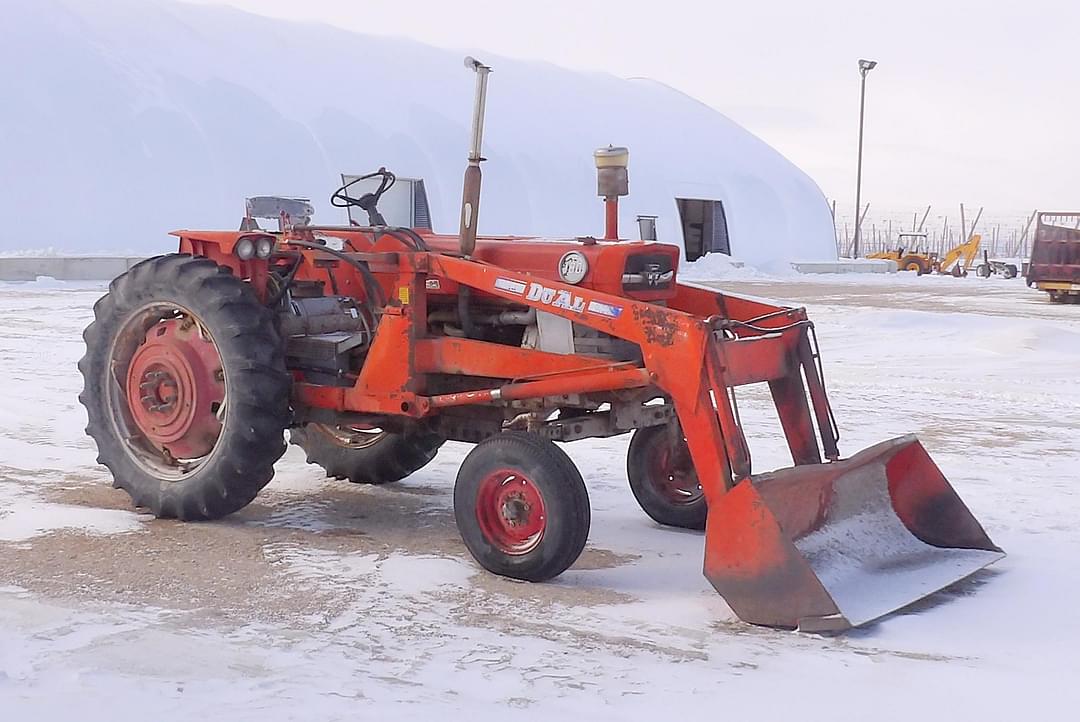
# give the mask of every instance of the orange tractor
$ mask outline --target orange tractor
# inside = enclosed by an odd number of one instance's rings
[[[632,433],[627,466],[631,489],[646,513],[661,524],[706,531],[704,573],[741,619],[757,624],[822,631],[864,624],[965,577],[1003,556],[914,437],[895,438],[841,460],[812,323],[804,311],[678,282],[678,248],[660,243],[618,240],[617,203],[627,192],[626,151],[612,147],[597,152],[599,194],[607,206],[606,236],[553,240],[477,236],[483,110],[489,68],[469,59],[476,76],[476,103],[460,225],[456,236],[387,225],[377,204],[395,177],[383,168],[371,175],[372,189],[356,198],[348,184],[336,192],[332,202],[365,210],[369,225],[321,226],[310,223],[311,207],[290,199],[253,199],[240,231],[177,231],[180,253],[148,259],[113,281],[85,334],[83,402],[101,461],[136,504],[161,517],[210,520],[244,508],[268,482],[285,447],[285,433],[330,475],[364,483],[394,482],[426,465],[446,439],[475,443],[459,469],[454,490],[454,515],[465,545],[481,566],[497,574],[533,582],[551,579],[575,563],[590,533],[590,504],[582,474],[555,442]],[[768,474],[755,474],[737,408],[737,387],[767,382],[795,466]],[[261,230],[256,219],[269,201],[280,221],[277,231]]]

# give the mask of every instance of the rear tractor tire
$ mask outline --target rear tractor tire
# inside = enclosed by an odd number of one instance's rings
[[[631,439],[627,456],[627,473],[633,495],[647,515],[661,525],[704,531],[708,511],[703,491],[691,460],[686,442],[681,436],[677,440],[671,426],[656,426],[638,429]]]
[[[918,276],[925,275],[930,270],[926,261],[919,256],[909,255],[900,259],[898,268],[902,271],[916,271]]]
[[[289,420],[290,380],[285,368],[282,344],[269,311],[259,301],[249,286],[211,260],[176,254],[147,259],[113,281],[107,294],[94,305],[94,321],[85,329],[86,354],[78,364],[85,383],[79,398],[86,408],[89,421],[86,431],[98,444],[98,461],[111,470],[115,486],[125,489],[137,507],[148,508],[155,516],[198,521],[222,517],[245,507],[272,478],[274,462],[284,453],[284,430]]]
[[[1003,277],[1006,279],[1012,279],[1017,277],[1018,273],[1018,267],[1014,264],[1005,264],[1003,271]]]
[[[290,431],[290,441],[305,450],[307,462],[321,466],[329,477],[348,480],[353,483],[382,484],[398,481],[421,469],[434,458],[445,439],[435,434],[421,430],[405,433],[397,433],[373,429],[312,423]]]
[[[454,491],[454,509],[458,529],[467,548],[479,564],[490,572],[515,579],[538,582],[553,578],[569,568],[581,554],[589,534],[590,510],[587,490],[580,474],[568,456],[551,441],[535,434],[516,431],[507,431],[479,443],[468,455],[459,470]]]

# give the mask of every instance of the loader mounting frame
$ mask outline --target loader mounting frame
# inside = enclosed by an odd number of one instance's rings
[[[641,398],[667,396],[680,421],[708,501],[716,501],[731,485],[751,474],[750,453],[739,422],[732,389],[740,385],[768,382],[795,465],[822,462],[817,433],[821,434],[825,459],[838,459],[837,435],[816,358],[811,325],[803,308],[787,308],[682,284],[667,307],[535,277],[464,258],[417,252],[397,254],[396,286],[389,295],[396,301],[385,308],[365,364],[352,387],[332,387],[300,382],[294,384],[293,398],[302,415],[307,407],[347,414],[425,419],[451,407],[505,405],[510,402],[544,399],[556,407],[560,398],[585,394],[611,396],[630,390],[642,390]],[[489,296],[552,314],[640,346],[645,368],[577,354],[560,354],[469,339],[426,335],[428,281],[456,283]],[[496,386],[452,393],[428,394],[426,377],[434,374],[511,379]],[[371,263],[376,274],[386,255],[354,253],[355,260]]]

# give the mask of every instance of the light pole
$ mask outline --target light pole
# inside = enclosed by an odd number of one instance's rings
[[[858,62],[861,78],[858,148],[857,176],[855,214],[855,224],[853,250],[853,257],[858,259],[859,249],[861,220],[861,184],[863,136],[866,79],[868,72],[878,65],[876,61],[861,59]]]

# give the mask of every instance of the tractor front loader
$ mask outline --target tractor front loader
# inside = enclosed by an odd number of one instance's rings
[[[476,236],[484,101],[489,68],[475,61],[477,98],[459,235],[387,225],[376,205],[395,177],[383,168],[366,178],[370,190],[356,198],[350,183],[336,191],[332,202],[366,210],[370,225],[322,226],[310,223],[311,207],[294,199],[250,199],[241,231],[179,231],[180,253],[146,260],[113,282],[85,333],[83,401],[102,461],[136,504],[164,517],[211,520],[242,508],[267,484],[284,449],[284,432],[330,475],[365,483],[395,482],[425,465],[445,439],[475,443],[456,476],[453,508],[463,542],[481,566],[497,574],[532,581],[552,579],[575,562],[589,536],[590,506],[582,475],[555,442],[632,433],[627,468],[632,492],[646,513],[661,524],[705,530],[705,574],[743,621],[786,628],[841,630],[873,620],[969,575],[1002,556],[914,436],[893,439],[842,460],[811,321],[805,311],[677,282],[678,249],[668,244],[618,240],[617,199],[627,193],[626,150],[608,147],[597,152],[598,189],[607,207],[605,236],[556,240]],[[739,417],[735,390],[752,383],[768,383],[794,467],[756,475]],[[277,230],[261,230],[257,217],[278,217]]]

